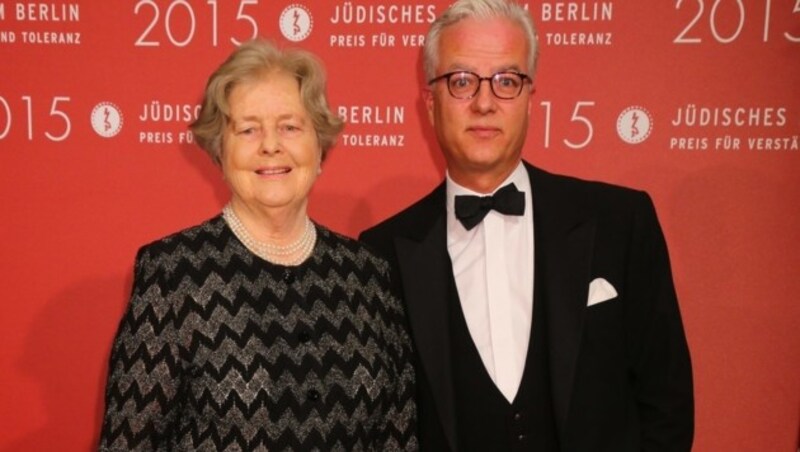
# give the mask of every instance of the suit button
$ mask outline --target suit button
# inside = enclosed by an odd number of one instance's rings
[[[517,436],[517,440],[521,442],[527,439],[527,435],[524,434],[520,434]]]
[[[293,271],[289,269],[285,269],[283,275],[283,280],[288,284],[292,284],[295,280],[295,276]]]
[[[516,421],[520,421],[522,418],[522,414],[519,412],[515,412],[513,416],[513,419]]]
[[[319,400],[320,397],[320,393],[317,391],[312,389],[308,391],[307,396],[310,401],[315,401]]]

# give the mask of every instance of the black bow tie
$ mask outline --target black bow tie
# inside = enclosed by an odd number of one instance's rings
[[[455,196],[455,213],[456,217],[464,226],[468,230],[473,228],[482,221],[489,211],[493,209],[505,215],[523,215],[525,208],[525,194],[517,189],[513,183],[503,187],[490,196],[485,196],[461,195]]]

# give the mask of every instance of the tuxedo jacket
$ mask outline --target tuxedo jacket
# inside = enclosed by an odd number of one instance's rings
[[[541,302],[545,307],[551,398],[560,449],[566,451],[594,451],[690,450],[693,436],[693,394],[690,358],[674,289],[666,245],[650,198],[645,192],[548,173],[525,162],[532,188],[534,237],[534,282],[537,307]],[[458,414],[455,410],[452,369],[448,309],[457,297],[446,242],[446,191],[444,182],[425,197],[398,214],[363,232],[360,238],[386,257],[394,268],[395,288],[404,299],[416,351],[419,439],[422,450],[457,450],[456,429]],[[591,282],[602,277],[614,287],[617,297],[587,307]]]

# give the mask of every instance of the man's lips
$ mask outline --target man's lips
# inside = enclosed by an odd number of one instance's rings
[[[486,138],[492,137],[501,133],[501,129],[497,127],[487,126],[471,126],[467,128],[467,132],[474,135],[479,137]]]
[[[261,176],[273,176],[285,174],[289,173],[292,169],[289,167],[262,167],[257,169],[256,169],[255,173]]]

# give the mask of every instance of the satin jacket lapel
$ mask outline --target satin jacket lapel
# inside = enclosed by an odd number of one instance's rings
[[[543,298],[547,319],[549,359],[553,403],[559,436],[564,436],[583,327],[594,242],[596,220],[588,215],[578,206],[559,195],[561,191],[551,185],[553,176],[529,166],[533,198],[536,278],[534,284],[541,285],[538,292]]]
[[[413,231],[410,237],[395,237],[395,248],[399,264],[403,275],[403,287],[409,318],[418,348],[417,352],[429,382],[436,406],[442,420],[445,435],[453,449],[455,444],[455,424],[454,399],[450,353],[450,341],[447,297],[452,296],[447,289],[452,270],[446,247],[446,229],[445,206],[442,202],[435,212],[431,212],[435,217],[428,231]]]

